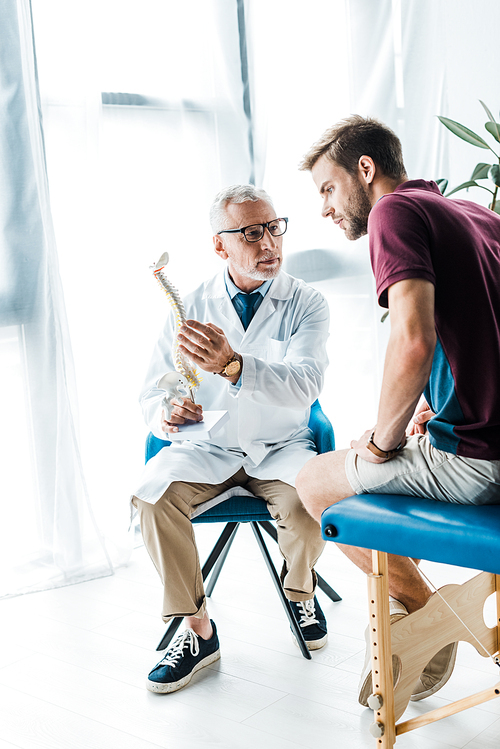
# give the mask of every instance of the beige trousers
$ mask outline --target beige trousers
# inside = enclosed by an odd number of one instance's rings
[[[265,499],[270,513],[277,523],[278,544],[284,560],[283,585],[287,598],[292,601],[308,600],[313,597],[316,583],[316,576],[313,568],[324,547],[319,525],[305,510],[294,487],[278,480],[261,480],[247,476],[242,468],[233,477],[218,485],[198,483],[174,482],[154,505],[134,497],[132,501],[139,513],[142,533],[145,545],[160,576],[164,587],[162,619],[167,622],[174,617],[194,616],[202,618],[207,608],[193,526],[190,520],[191,514],[197,506],[235,486],[244,487],[258,497]]]

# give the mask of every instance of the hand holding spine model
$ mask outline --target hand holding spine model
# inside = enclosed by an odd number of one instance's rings
[[[168,252],[164,252],[155,265],[151,266],[154,275],[166,294],[173,311],[176,325],[176,332],[172,352],[174,362],[178,375],[174,372],[165,374],[158,382],[156,386],[167,391],[161,405],[165,409],[167,420],[171,417],[172,409],[171,399],[182,397],[180,390],[184,389],[194,403],[194,393],[201,383],[201,379],[196,369],[188,359],[180,352],[177,337],[180,327],[186,320],[185,310],[177,289],[169,282],[164,273],[164,269],[169,260]]]
[[[167,421],[169,421],[175,404],[181,405],[183,397],[188,395],[192,396],[187,379],[181,374],[177,372],[168,372],[160,378],[157,384],[158,388],[166,391],[161,403],[161,407],[165,412]]]

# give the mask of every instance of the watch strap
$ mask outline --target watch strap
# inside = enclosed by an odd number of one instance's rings
[[[242,361],[240,356],[235,352],[232,357],[228,360],[223,368],[220,372],[214,374],[220,375],[224,377],[230,377],[240,372],[242,367]],[[234,372],[228,371],[229,367],[231,370],[230,364],[237,364],[238,366]]]
[[[368,439],[366,446],[370,451],[378,457],[383,458],[387,460],[392,458],[400,452],[404,446],[404,441],[401,441],[397,447],[391,450],[387,451],[381,450],[374,442],[374,436],[375,430],[373,430]]]

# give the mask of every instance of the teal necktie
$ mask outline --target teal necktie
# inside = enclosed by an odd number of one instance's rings
[[[247,329],[249,324],[253,317],[254,313],[254,309],[260,295],[258,291],[254,293],[250,294],[239,293],[236,295],[240,301],[243,307],[241,318],[242,323],[245,330]]]

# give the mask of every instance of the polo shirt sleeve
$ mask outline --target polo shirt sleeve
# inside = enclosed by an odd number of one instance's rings
[[[376,283],[376,288],[379,304],[383,307],[388,307],[388,288],[397,282],[412,278],[424,278],[435,285],[435,274],[432,263],[429,225],[425,214],[413,200],[409,200],[404,194],[392,193],[382,197],[372,210],[369,217],[368,229],[370,244],[370,256]]]

